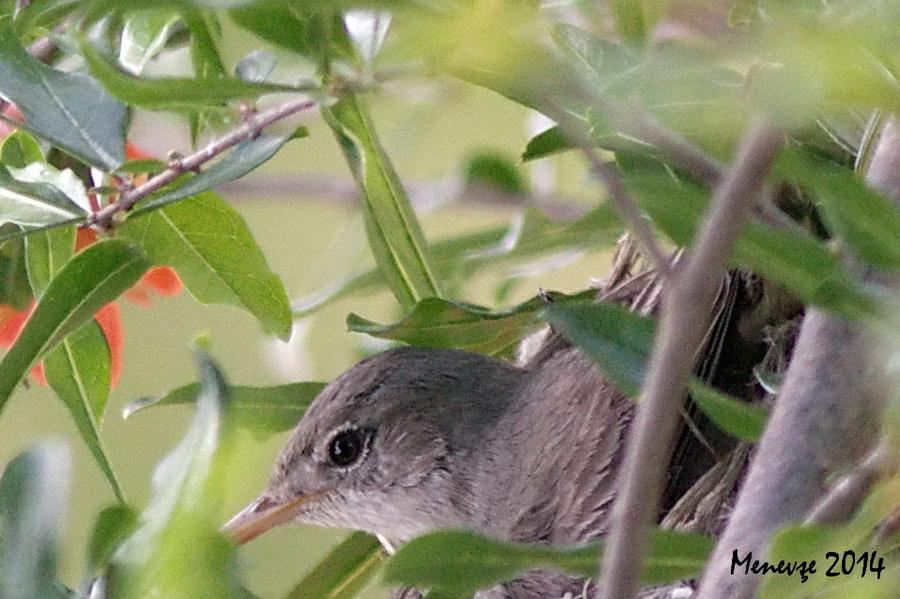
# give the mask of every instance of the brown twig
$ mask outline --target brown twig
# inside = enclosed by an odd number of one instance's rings
[[[602,599],[625,599],[636,595],[649,530],[656,518],[668,460],[688,379],[710,318],[710,311],[724,274],[730,252],[742,224],[754,205],[764,185],[764,178],[783,142],[783,136],[766,120],[755,125],[745,139],[733,164],[715,191],[711,211],[698,232],[696,243],[681,272],[667,281],[659,334],[651,354],[646,383],[626,449],[621,490],[613,509],[611,530],[602,562],[602,573],[598,596]]]
[[[157,191],[187,172],[196,170],[210,160],[241,142],[257,137],[267,126],[302,111],[311,109],[316,106],[315,102],[306,98],[301,98],[288,101],[282,104],[248,116],[242,123],[221,137],[211,142],[203,148],[191,154],[171,161],[167,168],[140,185],[123,191],[118,199],[89,216],[87,224],[104,229],[109,229],[116,214],[127,212],[140,200]]]

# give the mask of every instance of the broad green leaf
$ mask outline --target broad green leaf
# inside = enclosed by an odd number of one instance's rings
[[[464,168],[464,176],[466,184],[487,185],[510,194],[519,194],[527,192],[527,186],[516,166],[507,158],[501,154],[484,152],[472,156],[467,162]]]
[[[89,164],[108,170],[113,169],[124,161],[125,123],[125,107],[107,94],[95,80],[85,75],[60,72],[31,57],[21,45],[14,31],[10,17],[0,17],[0,92],[7,99],[16,104],[26,120],[24,128],[37,134]]]
[[[763,406],[740,401],[720,392],[695,377],[689,384],[690,395],[693,400],[700,408],[718,427],[740,439],[754,442],[760,439],[768,417],[769,410]]]
[[[222,77],[204,79],[184,78],[167,78],[145,79],[132,77],[107,60],[90,42],[82,38],[79,47],[92,73],[110,93],[130,105],[151,109],[168,109],[189,108],[193,109],[214,108],[225,100],[255,98],[266,93],[298,91],[290,86],[270,84],[251,84],[236,78]]]
[[[103,331],[96,322],[90,321],[60,342],[44,359],[44,372],[48,383],[68,409],[80,435],[100,468],[117,499],[121,502],[125,501],[124,493],[113,469],[100,436],[100,428],[110,391],[111,363],[109,346]]]
[[[218,520],[233,446],[230,442],[231,431],[225,416],[227,408],[227,388],[221,373],[210,358],[198,350],[196,354],[200,369],[201,389],[193,418],[183,439],[157,466],[152,482],[152,496],[140,519],[139,529],[120,546],[114,557],[109,582],[110,596],[134,598],[142,597],[194,597],[200,599],[226,599],[247,597],[235,578],[234,548],[218,530],[221,524]]]
[[[84,184],[72,170],[67,168],[61,170],[43,161],[30,163],[22,168],[8,167],[10,174],[17,180],[23,183],[40,184],[48,184],[60,190],[71,202],[75,204],[84,212],[89,212],[92,208]]]
[[[579,348],[598,365],[604,374],[617,388],[630,397],[636,397],[643,385],[646,366],[652,345],[655,325],[653,319],[635,314],[619,304],[604,302],[596,302],[564,306],[549,306],[545,312],[545,319],[556,331]]]
[[[118,57],[120,63],[127,71],[136,76],[142,73],[147,63],[161,51],[172,34],[180,20],[179,14],[174,10],[143,10],[131,12],[125,16],[120,37]]]
[[[256,317],[265,331],[286,340],[291,330],[291,318],[289,302],[281,279],[269,269],[264,256],[240,214],[214,193],[208,191],[156,210],[140,218],[130,218],[117,229],[121,235],[137,243],[156,265],[174,267],[187,289],[202,303],[220,303],[232,305],[248,311]]]
[[[349,95],[323,112],[340,144],[351,171],[362,192],[365,209],[366,228],[370,247],[377,264],[399,304],[405,309],[411,309],[415,303],[427,297],[442,297],[441,287],[429,255],[422,230],[399,178],[376,136],[370,119],[357,96]]]
[[[44,354],[91,318],[98,309],[116,298],[135,283],[151,265],[139,248],[120,240],[105,240],[90,246],[72,258],[51,281],[21,333],[17,341],[0,362],[0,411],[17,385]]]
[[[27,270],[25,262],[25,256],[24,239],[13,239],[0,244],[0,305],[5,305],[21,311],[26,309],[33,298],[27,277]],[[18,231],[18,227],[7,225],[0,230],[14,228]]]
[[[598,541],[583,545],[564,547],[555,547],[513,543],[492,540],[473,532],[455,531],[441,531],[416,538],[404,545],[385,565],[385,581],[392,583],[440,590],[456,595],[464,594],[471,596],[474,592],[514,578],[528,570],[545,567],[555,568],[585,578],[596,577],[602,544]],[[691,577],[701,572],[714,545],[714,539],[668,530],[653,529],[650,540],[650,548],[645,558],[642,580],[647,584],[661,584]]]
[[[5,467],[0,480],[0,597],[7,599],[49,599],[63,596],[54,586],[56,577],[58,529],[65,505],[69,479],[70,457],[66,447],[57,443],[45,443],[17,457]]]
[[[900,213],[894,204],[864,184],[854,172],[830,163],[815,160],[796,151],[785,151],[779,159],[778,171],[784,178],[802,187],[816,199],[821,206],[824,218],[832,231],[847,242],[861,259],[879,268],[900,269]]]
[[[103,509],[97,517],[95,524],[88,543],[87,559],[91,574],[96,575],[103,571],[112,559],[115,551],[124,540],[134,532],[138,523],[138,515],[132,507],[122,504],[116,504]]]
[[[37,143],[32,136],[25,132],[16,130],[4,140],[0,149],[0,161],[6,166],[16,168],[23,168],[32,163],[44,161],[44,157]]]
[[[328,383],[319,382],[301,382],[268,387],[230,386],[230,412],[236,426],[247,428],[258,434],[269,435],[289,430],[297,424],[310,404]],[[127,405],[123,411],[123,417],[128,418],[135,413],[151,406],[178,405],[193,404],[198,396],[199,386],[196,382],[175,389],[158,398],[145,398],[136,400]]]
[[[521,156],[523,161],[529,161],[547,157],[554,154],[571,149],[572,144],[559,126],[554,126],[531,138],[527,143],[526,147]]]
[[[180,180],[180,184],[141,203],[127,217],[132,219],[139,215],[145,214],[166,205],[200,193],[222,184],[242,177],[255,169],[270,159],[289,141],[306,135],[307,131],[302,128],[292,135],[261,135],[254,139],[244,141],[239,143],[223,158],[197,175]]]
[[[29,282],[35,298],[41,297],[52,279],[72,256],[74,252],[75,238],[75,227],[58,227],[57,228],[44,230],[33,233],[25,238],[26,260]]]
[[[0,164],[0,224],[8,222],[30,227],[37,227],[49,225],[57,225],[74,222],[87,216],[87,212],[80,207],[58,187],[50,183],[25,181],[19,179],[16,175],[21,169],[8,169]]]
[[[352,314],[347,317],[348,329],[381,338],[402,341],[408,344],[429,347],[453,347],[493,355],[506,353],[513,349],[522,338],[539,325],[537,315],[547,305],[547,301],[538,296],[507,310],[498,311],[468,303],[429,298],[420,301],[406,317],[394,324],[380,325]],[[583,301],[596,295],[592,290],[572,297],[553,292],[547,294],[548,300],[562,304]]]
[[[381,565],[384,554],[382,547],[377,539],[366,533],[354,532],[331,552],[286,595],[285,599],[352,599],[370,581]]]

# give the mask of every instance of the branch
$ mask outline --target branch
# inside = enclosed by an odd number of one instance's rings
[[[737,548],[744,554],[763,554],[774,531],[788,522],[800,522],[827,489],[827,475],[836,468],[863,456],[877,438],[885,390],[879,386],[886,383],[873,366],[877,337],[873,331],[813,307],[805,317],[783,387],[728,524],[707,567],[699,594],[706,599],[739,599],[751,597],[759,581],[759,575],[730,575],[731,553]],[[897,119],[890,119],[876,143],[865,180],[871,185],[900,201],[900,130]],[[850,267],[863,282],[884,284],[883,277],[854,262]]]
[[[610,534],[603,557],[599,598],[604,599],[623,599],[635,596],[638,589],[643,555],[647,542],[647,535],[656,518],[665,475],[687,382],[709,322],[711,309],[723,277],[731,248],[746,217],[753,207],[763,187],[765,176],[783,142],[783,136],[767,122],[761,122],[750,131],[739,150],[736,160],[716,190],[709,214],[698,233],[693,254],[687,258],[683,271],[667,282],[659,334],[652,352],[642,400],[637,409],[636,419],[629,436],[622,472],[622,488],[613,508]]]
[[[168,167],[141,185],[123,191],[117,200],[102,208],[89,217],[86,225],[94,225],[102,229],[110,229],[116,214],[127,212],[140,200],[169,184],[186,172],[195,170],[215,157],[243,141],[257,137],[267,126],[302,111],[314,108],[317,103],[305,98],[292,100],[266,110],[248,115],[244,121],[222,137],[211,142],[205,147],[190,155],[171,161]]]

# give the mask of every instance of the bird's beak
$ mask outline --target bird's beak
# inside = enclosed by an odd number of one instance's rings
[[[302,494],[284,503],[279,504],[264,496],[259,497],[231,518],[222,528],[222,532],[231,537],[236,544],[244,544],[254,539],[272,528],[289,522],[294,519],[302,505],[308,501],[323,494],[323,492]]]

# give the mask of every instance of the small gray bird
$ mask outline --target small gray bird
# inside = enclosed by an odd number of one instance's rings
[[[439,528],[465,527],[502,540],[563,545],[588,540],[606,533],[623,447],[634,406],[572,348],[566,346],[545,356],[535,368],[519,368],[479,354],[451,349],[398,348],[361,361],[332,382],[311,405],[279,456],[265,491],[225,526],[240,543],[248,541],[271,528],[290,521],[363,530],[376,535],[389,547]],[[584,590],[584,582],[555,572],[539,571],[482,594],[493,599],[517,599],[577,596]]]

